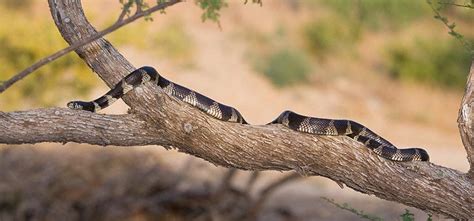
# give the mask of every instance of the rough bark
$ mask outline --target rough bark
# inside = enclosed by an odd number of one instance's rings
[[[110,145],[123,146],[144,145],[164,142],[160,137],[154,135],[158,133],[162,133],[162,131],[155,131],[151,128],[147,128],[147,124],[138,117],[132,114],[122,115],[100,115],[83,111],[78,112],[62,108],[52,108],[48,109],[41,109],[26,111],[6,113],[0,112],[0,139],[1,143],[15,144],[49,142],[56,142],[63,143],[70,142],[85,143],[105,146]]]
[[[174,147],[182,151],[202,158],[218,165],[249,170],[294,170],[303,175],[321,175],[365,194],[371,194],[383,199],[398,202],[424,210],[430,213],[436,213],[463,220],[474,218],[473,211],[474,196],[473,185],[465,173],[426,162],[397,163],[380,158],[362,145],[348,138],[309,135],[289,130],[279,125],[263,126],[245,125],[223,122],[210,117],[184,103],[165,95],[157,86],[148,84],[126,95],[123,100],[132,108],[130,115],[111,116],[58,109],[48,109],[0,114],[0,125],[16,125],[15,130],[22,131],[22,140],[12,141],[9,135],[0,135],[0,143],[34,143],[46,141],[61,142],[80,142],[103,145],[111,144],[120,145],[145,145],[154,144],[166,147]],[[135,68],[105,39],[100,39],[75,51],[110,87]],[[72,44],[97,32],[84,17],[80,0],[49,0],[52,15],[59,30],[68,43]],[[112,128],[120,133],[131,132],[130,139],[118,138],[113,133],[104,131]],[[10,130],[6,127],[0,127],[0,134]],[[57,132],[58,128],[62,128],[63,137]],[[58,120],[62,115],[69,120]]]
[[[458,125],[460,132],[462,141],[467,153],[467,158],[470,164],[470,169],[468,173],[468,177],[470,178],[472,183],[474,183],[474,85],[473,87],[474,81],[474,58],[471,65],[470,71],[467,82],[464,96],[462,100],[459,112],[458,119]]]

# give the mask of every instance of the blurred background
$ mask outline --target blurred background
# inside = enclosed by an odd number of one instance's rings
[[[201,21],[202,10],[191,1],[181,3],[151,17],[154,21],[137,21],[105,37],[136,67],[151,65],[167,78],[236,108],[253,124],[265,124],[287,109],[311,116],[356,120],[401,147],[423,147],[429,152],[433,163],[467,172],[468,166],[465,152],[460,140],[456,122],[458,110],[472,57],[440,21],[434,19],[432,8],[424,1],[336,0],[332,1],[312,0],[266,0],[263,5],[231,1],[220,12],[219,22]],[[243,171],[231,171],[194,157],[158,146],[138,147],[101,147],[79,144],[45,144],[34,145],[0,145],[0,220],[37,218],[41,220],[79,220],[83,219],[124,220],[168,220],[207,219],[199,213],[208,210],[179,201],[173,211],[193,210],[181,219],[179,215],[158,216],[164,207],[159,207],[158,190],[169,188],[165,183],[202,194],[219,191],[227,177],[232,177],[230,186],[247,197],[258,198],[261,191],[289,173],[266,171],[257,174]],[[362,220],[365,213],[387,220],[401,220],[406,208],[419,220],[426,220],[429,215],[419,210],[359,193],[321,177],[290,180],[271,193],[258,211],[257,220]],[[5,80],[39,59],[67,46],[52,21],[46,1],[22,0],[1,0],[0,8],[0,80]],[[37,71],[0,95],[0,111],[12,111],[55,106],[64,107],[69,100],[92,100],[109,89],[75,54],[71,53]],[[118,0],[82,1],[89,21],[99,30],[107,27],[115,21],[122,9]],[[441,12],[457,25],[456,29],[469,40],[474,39],[474,10],[457,7],[447,7]],[[128,108],[121,100],[101,113],[124,114]],[[339,207],[351,208],[365,211],[360,215]],[[220,220],[230,220],[220,213]],[[252,182],[250,190],[243,188]],[[233,202],[235,196],[225,196]],[[177,182],[171,177],[182,177]]]

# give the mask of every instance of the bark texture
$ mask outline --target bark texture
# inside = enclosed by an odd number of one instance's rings
[[[57,142],[61,143],[72,142],[93,144],[104,146],[108,145],[123,146],[143,145],[160,143],[164,140],[155,134],[163,132],[147,128],[146,123],[138,117],[132,114],[122,115],[100,115],[83,111],[78,112],[62,108],[51,108],[49,109],[41,109],[26,111],[6,113],[0,112],[0,139],[1,143],[15,144],[49,142]]]
[[[76,142],[103,145],[145,145],[156,144],[167,148],[172,147],[222,166],[231,167],[247,170],[294,170],[303,175],[321,175],[365,194],[371,194],[383,199],[398,202],[424,210],[430,213],[437,213],[450,217],[465,220],[474,218],[473,210],[474,198],[473,184],[465,173],[426,162],[397,163],[380,158],[362,145],[346,137],[333,137],[304,134],[287,129],[280,125],[258,126],[223,122],[210,117],[190,106],[168,96],[155,86],[149,84],[126,95],[123,99],[131,108],[131,114],[126,115],[112,116],[53,108],[0,114],[0,125],[14,126],[14,131],[5,126],[0,126],[0,143],[34,143],[47,141],[56,142]],[[110,87],[135,68],[105,39],[100,39],[75,51]],[[64,39],[71,44],[95,34],[96,30],[86,20],[79,0],[48,0],[53,18]],[[472,155],[468,156],[472,166]],[[22,136],[16,135],[20,130]]]
[[[474,58],[473,58],[467,82],[464,96],[462,100],[459,112],[458,119],[458,125],[460,132],[462,141],[467,153],[467,158],[470,164],[470,169],[468,175],[472,183],[474,183],[474,85],[473,87],[474,81]]]

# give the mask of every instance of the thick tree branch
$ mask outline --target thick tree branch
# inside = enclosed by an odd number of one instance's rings
[[[119,115],[110,115],[96,114],[83,111],[78,112],[62,108],[52,108],[48,109],[41,109],[8,113],[0,112],[0,143],[17,144],[47,142],[55,142],[64,143],[69,142],[86,143],[104,146],[109,145],[123,146],[144,145],[164,142],[159,136],[154,136],[158,131],[150,130],[145,122],[133,114]]]
[[[470,169],[468,173],[472,183],[474,183],[474,58],[471,65],[470,71],[466,85],[465,93],[460,106],[458,117],[458,125],[460,132],[462,141],[467,153],[467,158],[470,164]]]
[[[172,111],[166,111],[155,102],[158,112],[154,112],[152,117],[141,116],[141,110],[135,114],[112,116],[57,108],[7,113],[0,114],[0,142],[4,143],[75,142],[103,145],[139,145],[158,144],[167,147],[175,146],[181,151],[189,153],[219,165],[249,170],[294,170],[304,175],[320,175],[345,184],[349,187],[366,194],[373,194],[381,198],[402,203],[432,212],[441,213],[454,217],[467,219],[472,216],[472,185],[464,174],[454,170],[424,162],[404,163],[391,162],[381,158],[350,139],[308,135],[292,131],[281,126],[249,126],[222,122],[208,117],[197,110],[164,95],[161,104]],[[140,118],[149,119],[145,122]],[[155,116],[161,119],[153,120]]]
[[[438,213],[461,219],[474,218],[472,213],[474,200],[473,184],[469,180],[466,175],[458,171],[425,162],[397,163],[380,158],[362,145],[348,138],[340,137],[315,136],[296,132],[279,125],[265,126],[242,125],[224,122],[211,118],[190,106],[168,96],[155,86],[149,84],[124,96],[124,100],[132,109],[132,114],[112,117],[127,119],[135,117],[139,126],[128,128],[127,123],[117,122],[109,127],[117,127],[126,130],[130,129],[130,133],[144,136],[141,144],[137,139],[135,145],[157,144],[167,147],[175,147],[182,151],[202,158],[219,165],[249,170],[295,170],[302,175],[321,175],[363,193],[375,195],[380,198],[398,202],[434,213]],[[111,87],[124,76],[135,69],[109,42],[102,38],[75,50],[82,59]],[[97,33],[85,18],[79,0],[49,0],[52,15],[61,33],[69,44],[73,44]],[[74,121],[60,121],[67,126],[90,123],[90,118],[107,118],[111,116],[75,111],[78,116]],[[36,120],[43,122],[41,117],[56,116],[64,114],[67,119],[72,112],[64,110],[53,109],[53,113],[49,110],[38,110],[45,113],[37,116]],[[58,142],[84,142],[104,145],[104,141],[76,140],[65,134]],[[26,131],[24,135],[28,136],[31,129],[27,123],[16,124],[15,130]],[[7,113],[0,115],[0,125],[10,121],[11,116],[23,113]],[[103,139],[113,140],[113,134],[103,133]],[[87,130],[97,130],[91,123]],[[43,126],[58,127],[55,123]],[[0,128],[2,133],[9,128]],[[20,140],[11,143],[25,143]],[[47,140],[38,138],[38,142]]]

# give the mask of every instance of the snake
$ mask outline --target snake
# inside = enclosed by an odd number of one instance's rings
[[[161,75],[152,67],[148,66],[144,66],[133,71],[123,78],[110,90],[104,95],[90,102],[82,101],[72,101],[67,104],[68,108],[76,110],[83,110],[93,112],[97,112],[109,106],[124,95],[136,88],[148,82],[155,84],[167,94],[192,106],[212,117],[222,121],[243,124],[249,124],[238,110],[233,107],[220,103],[204,95],[168,80]],[[411,161],[429,161],[429,155],[423,148],[410,148],[400,149],[365,126],[352,120],[317,118],[303,115],[287,110],[280,114],[277,118],[267,124],[280,124],[298,132],[317,135],[330,136],[347,136],[360,143],[371,150],[380,157],[393,161],[398,161],[402,162]]]

